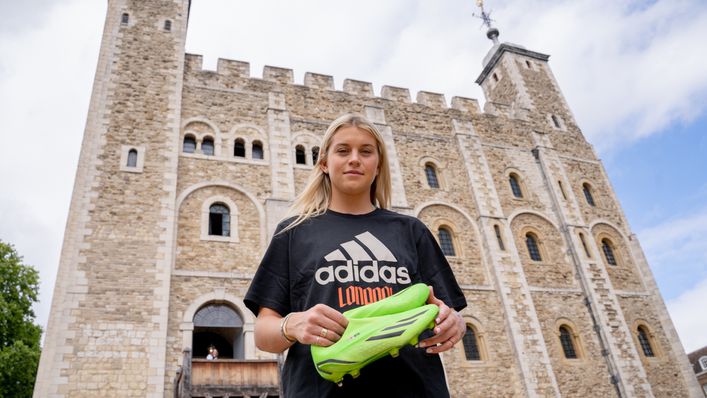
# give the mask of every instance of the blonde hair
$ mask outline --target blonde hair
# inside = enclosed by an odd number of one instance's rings
[[[386,209],[390,208],[391,204],[392,185],[387,154],[383,137],[376,127],[362,115],[351,113],[347,113],[334,120],[327,129],[320,145],[318,159],[312,170],[305,188],[297,197],[288,211],[288,217],[297,216],[282,232],[295,227],[310,218],[323,214],[327,209],[331,201],[332,189],[329,175],[324,173],[321,168],[321,163],[327,159],[327,154],[334,136],[339,129],[347,127],[354,127],[368,132],[375,138],[379,159],[379,172],[371,186],[370,198],[373,205]]]

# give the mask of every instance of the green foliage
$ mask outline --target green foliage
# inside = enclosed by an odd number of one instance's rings
[[[16,252],[12,246],[0,241],[0,397],[30,397],[32,393],[40,354],[40,346],[41,328],[33,323],[35,315],[32,309],[33,303],[37,301],[39,282],[38,272],[33,268],[22,263],[22,259]]]

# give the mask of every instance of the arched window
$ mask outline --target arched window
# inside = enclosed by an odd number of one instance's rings
[[[514,173],[509,174],[509,181],[514,197],[518,198],[522,198],[523,196],[521,188],[518,180],[518,176]]]
[[[607,239],[602,239],[602,249],[605,256],[605,258],[608,264],[616,266],[617,262],[614,253],[611,242]]]
[[[239,157],[245,157],[245,143],[243,139],[239,138],[235,140],[234,147],[234,156]]]
[[[194,137],[190,135],[188,135],[184,137],[183,146],[183,152],[186,153],[194,153],[196,149],[196,141]]]
[[[571,331],[569,327],[563,325],[559,327],[560,335],[560,341],[564,354],[565,358],[572,359],[578,358],[577,353],[574,342],[574,338]]]
[[[453,243],[451,232],[447,228],[441,227],[438,231],[438,235],[442,251],[445,256],[455,256],[455,249]]]
[[[472,361],[480,361],[481,359],[479,344],[476,333],[474,329],[471,325],[467,324],[466,327],[466,331],[462,339],[465,355],[467,360]]]
[[[506,251],[505,250],[505,248],[504,243],[502,238],[500,229],[498,225],[494,225],[494,229],[498,243],[500,250]]]
[[[317,146],[316,146],[312,148],[312,153],[313,165],[316,165],[318,161],[319,154],[320,148]]]
[[[305,151],[304,147],[301,145],[297,145],[295,149],[295,152],[296,164],[306,164],[306,160]]]
[[[561,125],[557,116],[553,115],[551,115],[551,118],[555,127],[560,129]]]
[[[589,205],[593,207],[595,206],[595,202],[592,194],[590,185],[588,183],[584,183],[583,186],[583,192],[586,200]]]
[[[138,154],[136,149],[131,149],[128,153],[127,163],[127,167],[135,167],[137,166],[137,162]]]
[[[211,156],[214,155],[214,143],[213,139],[209,137],[205,137],[202,142],[201,149],[203,154]]]
[[[262,159],[264,158],[263,147],[262,143],[259,141],[254,141],[252,145],[252,158],[255,159]]]
[[[164,30],[167,31],[171,31],[171,26],[172,24],[170,20],[166,20],[164,23]]]
[[[538,244],[537,237],[531,233],[526,233],[526,244],[530,257],[534,261],[542,261],[542,259]]]
[[[244,359],[243,319],[234,309],[227,305],[214,303],[203,307],[197,311],[193,320],[194,326],[192,348],[193,358],[206,358],[209,346],[213,346],[217,348],[220,359]]]
[[[127,13],[123,13],[121,17],[121,24],[123,25],[127,25],[129,21],[129,14]]]
[[[213,203],[209,209],[209,227],[208,231],[209,235],[220,236],[230,236],[230,212],[228,207],[222,203]]]
[[[428,186],[431,188],[439,188],[439,183],[437,175],[436,168],[430,163],[429,163],[425,165],[425,173],[427,180]]]
[[[642,349],[643,353],[645,357],[655,357],[654,351],[649,338],[649,334],[645,327],[646,326],[639,325],[637,328],[637,335],[639,343]]]

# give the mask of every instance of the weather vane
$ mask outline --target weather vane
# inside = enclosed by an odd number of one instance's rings
[[[487,13],[484,9],[484,4],[483,0],[476,0],[476,4],[481,10],[481,15],[477,15],[476,13],[472,14],[473,16],[481,19],[488,29],[487,32],[487,37],[492,40],[494,44],[498,44],[499,31],[494,27],[490,24],[495,21],[490,18],[491,12]]]

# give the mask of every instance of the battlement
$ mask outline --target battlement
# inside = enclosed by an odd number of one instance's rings
[[[242,79],[261,79],[250,74],[250,64],[246,62],[219,58],[216,71],[203,69],[203,56],[195,54],[185,54],[185,78],[198,77],[199,82],[210,87],[236,87],[243,84]],[[353,79],[344,79],[342,90],[336,90],[333,76],[310,72],[304,74],[303,86],[319,90],[339,91],[351,95],[369,98],[376,98],[372,83]],[[419,91],[416,96],[415,103],[421,105],[440,110],[451,109],[469,113],[482,113],[477,99],[454,96],[451,101],[451,106],[448,106],[444,95],[427,91]],[[292,69],[266,65],[263,69],[262,80],[281,85],[295,85],[294,78],[294,73]],[[380,98],[406,104],[412,104],[410,92],[407,88],[385,85],[381,87]]]

